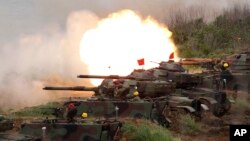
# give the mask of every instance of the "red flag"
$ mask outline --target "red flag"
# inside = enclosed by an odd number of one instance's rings
[[[144,58],[137,60],[138,64],[138,65],[142,66],[140,65],[144,65]]]
[[[174,59],[174,52],[172,52],[169,57],[169,61],[171,59]]]

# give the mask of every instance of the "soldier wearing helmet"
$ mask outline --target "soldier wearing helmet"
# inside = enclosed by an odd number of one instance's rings
[[[232,79],[232,75],[230,71],[228,70],[229,64],[226,62],[222,62],[221,67],[220,79],[221,79],[223,85],[223,89],[226,89],[227,85]]]
[[[77,108],[74,103],[69,103],[67,107],[67,118],[68,122],[74,122],[74,117],[76,116],[77,112]]]

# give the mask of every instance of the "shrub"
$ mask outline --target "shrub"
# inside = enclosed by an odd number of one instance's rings
[[[247,47],[250,43],[250,23],[249,25],[250,19],[250,11],[249,7],[239,7],[235,6],[234,8],[229,10],[225,11],[223,15],[219,16],[211,23],[207,23],[203,22],[203,19],[198,19],[187,22],[184,22],[173,27],[170,29],[173,33],[173,39],[179,49],[179,53],[180,57],[223,57],[236,52]]]
[[[186,134],[186,133],[190,134],[194,134],[200,131],[201,129],[201,125],[198,123],[194,121],[196,120],[189,115],[183,115],[182,117],[181,115],[180,122],[180,128],[181,132]]]
[[[157,125],[150,123],[150,121],[141,120],[136,122],[130,121],[125,121],[127,122],[123,125],[122,130],[123,139],[127,140],[136,141],[178,141],[181,139],[173,138],[170,133],[167,129]]]

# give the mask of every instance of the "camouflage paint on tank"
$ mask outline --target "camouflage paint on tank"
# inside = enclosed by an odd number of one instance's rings
[[[228,68],[231,73],[233,79],[232,80],[228,82],[227,87],[230,90],[242,91],[248,93],[249,93],[250,79],[249,74],[250,76],[250,49],[247,50],[242,52],[238,54],[233,55],[228,57],[227,59],[230,63],[229,68]]]
[[[92,122],[88,122],[84,121],[86,122],[82,122],[70,123],[66,122],[46,123],[40,122],[26,123],[22,125],[21,132],[23,134],[34,136],[43,139],[51,141],[91,141],[110,140],[108,139],[113,140],[115,134],[118,128],[121,124],[120,122],[112,122],[102,123]]]
[[[249,50],[243,52],[226,57],[226,59],[223,59],[222,62],[227,62],[229,65],[229,67],[224,70],[215,70],[211,73],[206,73],[206,72],[202,75],[206,75],[203,80],[202,86],[207,87],[205,88],[220,89],[222,81],[222,75],[226,76],[224,72],[229,72],[228,75],[228,79],[226,79],[226,87],[225,89],[232,93],[235,92],[240,91],[244,92],[249,93],[250,89],[249,87],[250,85],[250,50],[248,49]],[[222,68],[222,64],[220,62],[218,65],[217,63],[217,68]]]
[[[2,115],[0,115],[0,132],[8,130],[11,130],[13,127],[13,123],[14,123],[12,119],[9,119],[5,117]]]
[[[199,103],[199,101],[185,97],[175,96],[164,96],[166,97],[161,97],[153,99],[142,99],[139,101],[110,101],[112,100],[106,101],[97,100],[87,101],[79,101],[79,105],[77,109],[78,113],[78,117],[80,117],[82,113],[88,113],[88,116],[98,118],[115,118],[116,114],[115,110],[116,106],[119,108],[118,113],[118,118],[143,118],[158,121],[158,123],[162,123],[163,119],[161,118],[163,118],[171,122],[171,116],[167,115],[165,110],[176,111],[179,109],[184,109],[187,113],[192,114],[198,117],[202,116],[200,115],[202,111],[201,107],[201,103]]]
[[[129,102],[127,101],[113,101],[109,100],[111,101],[81,101],[79,106],[77,108],[77,115],[81,115],[83,112],[87,112],[89,116],[111,118],[116,116],[116,111],[115,109],[116,105],[119,109],[118,112],[118,117],[136,117],[140,116],[141,117],[150,118],[151,113],[152,109],[153,103],[145,101],[142,102],[138,101]]]
[[[173,109],[184,109],[192,113],[198,113],[197,116],[201,115],[201,102],[196,97],[191,99],[188,95],[185,100],[183,98],[179,98],[174,101],[170,99],[177,89],[190,90],[192,93],[192,88],[202,83],[203,75],[197,74],[192,74],[186,73],[184,68],[178,63],[171,61],[159,63],[159,67],[146,70],[141,69],[139,70],[134,70],[130,75],[126,76],[118,76],[112,75],[108,76],[98,75],[79,75],[78,78],[100,78],[104,79],[101,84],[93,90],[93,88],[88,88],[83,86],[71,87],[45,87],[44,90],[69,90],[86,91],[90,90],[95,92],[93,96],[95,100],[79,100],[77,106],[77,112],[78,118],[84,112],[88,113],[89,116],[95,117],[99,117],[110,118],[118,116],[119,117],[144,117],[150,119],[153,112],[151,111],[155,111],[154,107],[155,101],[152,101],[152,99],[156,99],[160,97],[164,97],[169,96],[169,98],[160,100],[168,104],[161,107],[169,106],[170,110]],[[162,111],[156,108],[159,116],[161,116]],[[119,109],[116,114],[115,107],[117,106]],[[139,93],[138,96],[134,94],[135,92]],[[138,100],[132,100],[138,97]],[[144,100],[149,98],[149,101]]]
[[[231,82],[228,82],[227,87],[229,90],[233,90],[238,89],[236,90],[244,92],[249,93],[250,79],[250,72],[242,72],[240,73],[232,73],[233,79]]]

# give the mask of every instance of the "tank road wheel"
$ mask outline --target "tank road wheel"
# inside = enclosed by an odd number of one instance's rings
[[[201,120],[202,118],[202,116],[204,112],[201,106],[201,104],[202,104],[200,100],[194,99],[191,104],[191,108],[192,106],[195,110],[195,112],[191,114],[193,115],[195,120]]]
[[[211,113],[213,110],[214,105],[212,104],[207,100],[203,99],[199,99],[199,100],[201,103],[202,104],[206,105],[208,108],[208,110],[204,110],[202,107],[202,110],[201,119],[209,117],[213,114]]]
[[[213,115],[217,117],[222,117],[226,112],[223,107],[222,104],[218,103],[216,103],[213,108]]]
[[[205,105],[209,108],[209,112],[212,108],[212,104],[207,100],[203,99],[199,99],[199,101],[202,102],[200,103]]]
[[[164,115],[157,115],[157,117],[153,118],[151,118],[151,122],[155,123],[162,126],[162,127],[166,128],[170,127],[171,123],[171,120],[167,117]]]
[[[161,125],[161,126],[166,128],[170,126],[171,122],[171,120],[169,118],[169,111],[170,109],[166,107],[165,107],[163,111],[161,113],[155,108],[152,109],[151,115],[150,119],[151,117],[151,122],[156,123],[160,125]]]
[[[223,105],[224,105],[224,108],[226,111],[227,114],[231,108],[231,103],[228,98],[227,100],[226,98],[226,100]]]
[[[218,93],[216,96],[215,94],[215,99],[216,99],[218,103],[214,105],[213,110],[213,112],[214,116],[218,117],[222,117],[224,115],[230,110],[231,106],[231,104],[227,97],[226,93],[225,92],[222,92]]]
[[[159,115],[158,119],[158,123],[163,127],[167,128],[170,127],[171,121],[163,115]]]
[[[224,103],[219,103],[215,104],[213,108],[213,112],[214,116],[218,117],[222,117],[224,115],[230,110],[231,106],[231,104],[229,100],[227,98]]]

